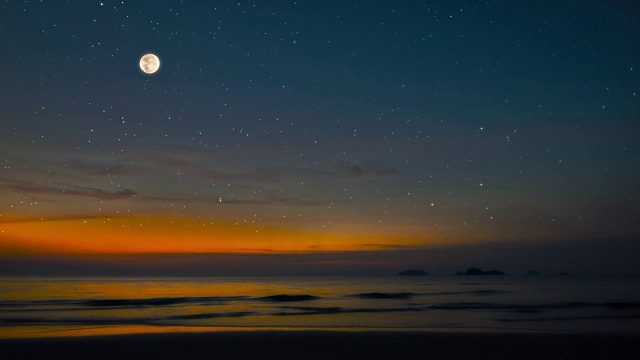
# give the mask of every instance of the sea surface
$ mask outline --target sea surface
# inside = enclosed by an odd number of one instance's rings
[[[536,276],[439,276],[381,277],[159,277],[0,277],[0,337],[37,336],[47,333],[60,334],[80,329],[107,329],[143,326],[147,329],[190,328],[205,329],[353,329],[475,331],[529,331],[595,333],[640,334],[640,276],[577,276],[540,275]]]

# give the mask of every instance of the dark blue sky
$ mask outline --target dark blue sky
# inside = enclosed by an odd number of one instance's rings
[[[523,243],[636,238],[640,232],[639,108],[640,104],[640,7],[633,1],[558,1],[518,2],[504,1],[166,1],[51,1],[3,2],[0,7],[0,212],[6,221],[129,217],[152,218],[184,218],[342,236],[384,236],[383,246],[485,244],[496,242]],[[151,51],[161,59],[160,71],[150,76],[139,71],[138,58]]]

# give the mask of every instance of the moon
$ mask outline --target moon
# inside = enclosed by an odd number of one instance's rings
[[[160,61],[158,57],[154,54],[149,53],[144,55],[143,55],[140,60],[139,65],[142,71],[147,74],[152,74],[158,71],[158,70],[160,66]]]

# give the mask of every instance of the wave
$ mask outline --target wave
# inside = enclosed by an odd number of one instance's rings
[[[237,296],[215,296],[193,297],[170,297],[148,298],[93,299],[73,300],[64,299],[54,300],[34,300],[20,301],[10,300],[0,301],[0,311],[10,310],[15,311],[42,311],[44,307],[65,307],[68,311],[73,306],[79,307],[102,308],[146,307],[161,306],[169,306],[185,304],[191,304],[214,305],[237,301],[291,302],[317,300],[323,297],[306,294],[277,294],[263,297]],[[363,299],[374,300],[380,299],[405,300],[420,296],[442,296],[465,295],[489,295],[510,293],[508,291],[489,289],[482,290],[423,293],[403,292],[392,293],[380,292],[361,293],[346,296]],[[611,303],[612,307],[624,307],[635,306],[630,303]]]
[[[507,294],[512,293],[511,291],[487,289],[483,289],[483,290],[461,291],[438,292],[432,293],[427,293],[422,295],[429,296],[437,296],[460,295],[488,295]]]
[[[16,300],[0,301],[0,308],[16,308],[32,306],[65,306],[76,305],[82,302],[77,300]]]
[[[632,302],[610,302],[602,303],[568,302],[528,304],[493,303],[487,302],[453,302],[436,304],[411,304],[395,307],[368,307],[302,306],[280,305],[273,307],[258,306],[246,311],[227,311],[179,314],[168,316],[143,316],[142,313],[128,312],[123,316],[69,316],[68,307],[63,307],[45,312],[47,316],[15,316],[19,314],[11,310],[0,311],[0,324],[4,326],[37,324],[60,325],[119,325],[129,324],[168,325],[183,321],[260,316],[273,316],[277,317],[352,314],[396,313],[400,312],[461,311],[515,312],[524,315],[541,313],[546,310],[562,310],[592,308],[607,309],[613,312],[582,317],[560,316],[538,317],[527,317],[516,319],[503,318],[494,320],[505,322],[579,320],[592,319],[631,319],[640,318],[638,312],[628,313],[630,309],[640,309],[640,303]],[[161,298],[145,299],[121,299],[117,301],[106,299],[97,303],[95,300],[80,302],[86,305],[82,309],[92,312],[97,309],[110,310],[118,310],[125,306],[145,307],[158,306],[170,306],[183,303],[199,303],[227,301],[231,299],[242,300],[255,300],[246,304],[250,305],[259,302],[268,302],[283,303],[323,299],[309,295],[281,295],[254,298],[248,297]],[[356,295],[369,299],[403,299],[416,295],[412,293],[365,293]],[[70,301],[61,301],[69,305]],[[73,310],[80,309],[74,306]]]
[[[66,310],[64,311],[82,310],[87,308],[100,309],[129,308],[171,306],[187,304],[192,305],[222,305],[230,302],[245,301],[286,302],[308,301],[322,298],[305,294],[288,295],[290,294],[278,294],[264,297],[232,296],[228,296],[220,297],[216,296],[204,297],[175,297],[147,298],[137,299],[133,298],[125,299],[99,299],[77,300],[40,300],[18,301],[0,301],[0,312],[5,311],[17,311],[28,312]]]
[[[543,310],[560,309],[576,309],[592,307],[620,310],[640,308],[640,303],[623,303],[619,302],[603,303],[570,302],[558,303],[522,304],[473,303],[448,303],[429,305],[415,304],[405,307],[383,308],[353,308],[331,307],[303,307],[287,306],[281,308],[287,311],[273,313],[270,315],[283,316],[306,315],[317,315],[359,313],[415,312],[420,312],[436,310],[441,311],[472,310],[481,310],[498,311],[503,310],[512,311],[524,314],[532,314],[542,312]],[[640,317],[640,315],[612,315],[612,318],[631,318]]]
[[[300,295],[294,295],[280,294],[278,295],[274,295],[258,298],[258,300],[270,302],[289,302],[306,301],[320,299],[320,297],[309,295],[304,294]]]
[[[187,298],[153,298],[151,299],[105,299],[87,300],[82,304],[92,307],[111,307],[134,306],[162,306],[180,304],[189,302]]]
[[[544,303],[538,304],[511,304],[489,303],[460,302],[462,303],[446,303],[431,305],[430,308],[437,310],[512,310],[525,313],[528,312],[538,312],[542,310],[559,309],[574,309],[592,307],[606,308],[616,310],[635,309],[640,308],[640,303],[628,302],[613,302],[599,303],[577,302]]]
[[[96,318],[88,319],[63,317],[65,318],[0,318],[0,325],[31,325],[35,324],[44,325],[42,324],[51,325],[116,325],[147,324],[151,323],[151,319],[143,318],[129,318],[125,319],[119,318]]]
[[[153,306],[163,306],[183,304],[216,304],[225,303],[230,301],[247,300],[251,299],[250,297],[234,296],[230,296],[228,297],[184,297],[162,298],[130,299],[99,299],[85,300],[80,304],[92,307],[123,307],[132,306],[136,307]]]
[[[416,297],[429,296],[443,296],[466,295],[475,295],[482,296],[504,294],[508,294],[512,291],[489,289],[480,289],[482,290],[462,291],[449,291],[441,292],[419,293],[408,292],[390,293],[377,292],[353,294],[349,296],[364,299],[394,299],[398,300],[409,299]]]
[[[197,320],[201,319],[224,318],[232,318],[249,316],[257,314],[253,312],[230,312],[228,313],[205,313],[199,314],[179,315],[168,317],[164,319],[171,320]]]
[[[278,294],[260,297],[238,296],[173,297],[114,299],[55,300],[0,301],[0,312],[9,311],[46,311],[86,309],[152,307],[170,306],[183,304],[196,305],[217,305],[235,302],[266,302],[281,303],[318,300],[327,299],[322,297],[306,294]],[[640,308],[640,302],[624,302],[620,301],[597,303],[573,301],[569,302],[527,304],[480,302],[447,302],[428,305],[424,304],[413,304],[421,306],[425,305],[434,310],[521,310],[566,309],[588,307],[601,307],[615,310],[634,309]],[[489,289],[481,290],[454,292],[416,293],[410,292],[394,292],[390,293],[380,292],[360,293],[346,296],[348,297],[371,300],[405,300],[420,297],[458,295],[488,295],[508,293],[508,291]]]
[[[350,295],[353,297],[364,299],[409,299],[416,295],[415,293],[408,292],[392,293],[388,293],[372,292],[370,293],[365,293]]]
[[[640,303],[624,302],[609,302],[602,304],[605,306],[614,309],[623,309],[640,308]]]
[[[314,315],[340,314],[355,313],[381,313],[404,312],[418,312],[427,310],[427,307],[407,307],[385,308],[352,308],[330,307],[281,307],[286,310],[294,310],[292,311],[284,311],[272,313],[269,315],[282,316]]]
[[[338,314],[346,312],[344,308],[336,307],[281,307],[284,309],[293,310],[295,311],[284,311],[272,313],[272,315],[280,316],[301,315],[319,315]]]
[[[571,317],[558,317],[536,318],[514,319],[501,318],[503,319],[496,319],[497,321],[508,322],[534,322],[557,321],[585,320],[595,320],[618,319],[622,320],[629,319],[640,319],[640,314],[635,315],[597,315],[593,316]]]
[[[251,300],[251,297],[241,296],[230,296],[228,297],[179,297],[157,298],[131,299],[100,299],[78,300],[41,300],[19,301],[0,301],[0,310],[8,308],[14,311],[20,308],[30,308],[48,306],[66,307],[69,306],[82,306],[94,308],[107,308],[165,306],[185,304],[219,304],[232,301]]]
[[[525,310],[558,309],[568,309],[595,306],[602,306],[605,304],[597,304],[581,302],[548,303],[544,304],[510,304],[490,303],[468,302],[462,302],[458,303],[446,303],[431,305],[430,308],[437,310]]]

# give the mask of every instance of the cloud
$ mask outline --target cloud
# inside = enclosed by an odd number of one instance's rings
[[[30,181],[2,180],[5,182],[5,186],[17,192],[29,195],[67,195],[96,198],[103,200],[117,200],[135,197],[138,193],[131,189],[121,189],[111,192],[97,188],[76,186],[77,185],[65,184],[43,185]]]
[[[334,165],[334,169],[340,173],[341,173],[348,177],[357,178],[363,176],[365,170],[361,166],[355,165],[347,161],[342,161]]]
[[[318,201],[308,200],[295,196],[273,195],[266,195],[270,204],[287,205],[307,206],[312,205],[324,205],[330,203],[325,201]]]
[[[333,167],[337,175],[339,175],[350,178],[359,178],[367,176],[374,177],[378,177],[390,175],[394,175],[398,173],[398,168],[393,168],[385,167],[377,162],[371,161],[361,165],[354,164],[348,161],[342,161],[335,164]]]
[[[316,178],[320,176],[330,176],[334,174],[320,170],[295,166],[263,166],[248,171],[238,172],[226,172],[213,169],[209,167],[194,168],[187,171],[199,177],[215,181],[244,181],[248,182],[272,184],[281,182],[288,178],[305,179],[312,178]]]
[[[206,159],[202,158],[191,159],[187,157],[167,156],[156,158],[152,160],[157,165],[176,169],[186,174],[213,181],[240,181],[270,184],[282,182],[291,178],[300,179],[335,178],[362,178],[367,177],[372,178],[394,175],[399,172],[397,168],[385,166],[377,161],[367,161],[361,164],[357,164],[347,161],[342,161],[335,164],[329,169],[313,168],[293,165],[275,166],[262,166],[255,168],[242,170],[236,169],[230,170],[206,163]]]
[[[303,199],[303,198],[295,196],[289,196],[273,194],[268,194],[262,199],[223,199],[222,202],[226,204],[249,205],[279,205],[302,206],[307,206],[324,205],[328,204],[328,202]]]
[[[192,159],[186,157],[172,156],[160,156],[158,157],[154,157],[150,160],[154,163],[162,167],[169,167],[180,170],[186,170],[194,168],[199,166],[198,162],[197,162]]]
[[[252,168],[228,168],[209,163],[208,158],[200,156],[193,157],[178,155],[155,155],[149,158],[144,159],[139,163],[132,159],[98,160],[83,158],[73,158],[64,163],[65,168],[79,173],[97,176],[134,175],[149,172],[163,172],[169,170],[174,170],[186,175],[211,181],[226,182],[242,181],[247,183],[272,184],[284,182],[288,179],[293,179],[297,180],[325,178],[330,180],[367,178],[369,179],[398,174],[398,168],[384,166],[376,161],[367,161],[361,164],[344,161],[336,163],[329,169],[313,168],[293,165],[263,166]]]
[[[108,161],[101,161],[90,159],[77,158],[75,159],[71,159],[63,165],[66,168],[81,173],[89,175],[126,175],[137,174],[142,172],[146,169],[140,165],[136,165],[132,159],[123,159]]]

